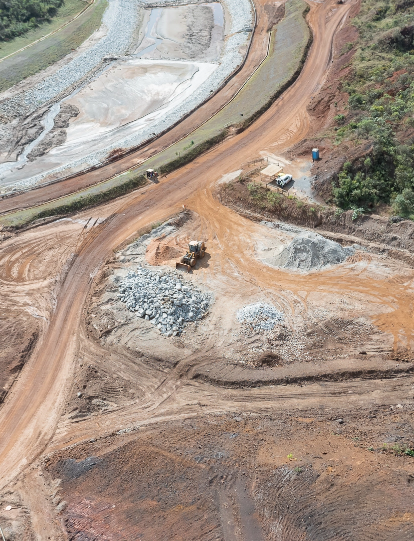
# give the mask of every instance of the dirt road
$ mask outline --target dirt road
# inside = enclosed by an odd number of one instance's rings
[[[338,27],[345,19],[351,4],[338,5],[333,2],[312,5],[309,20],[314,32],[314,42],[303,71],[296,83],[246,132],[226,142],[158,184],[110,205],[114,212],[105,222],[94,228],[79,249],[62,283],[48,328],[40,339],[36,350],[7,399],[0,413],[0,429],[2,436],[0,447],[0,464],[1,486],[4,486],[40,453],[53,435],[62,410],[67,388],[74,370],[74,362],[83,326],[83,310],[93,277],[115,248],[142,227],[152,222],[162,220],[181,208],[183,203],[200,212],[207,225],[213,220],[210,230],[222,244],[222,252],[226,253],[225,246],[229,238],[227,231],[237,232],[241,226],[237,215],[220,207],[205,189],[224,174],[236,170],[240,163],[266,149],[272,151],[288,147],[306,136],[309,125],[306,107],[314,93],[322,83],[331,59],[333,38]],[[402,323],[411,311],[411,299],[403,292],[404,285],[397,295],[400,304],[395,313]],[[256,268],[253,272],[254,280],[263,281],[263,276]],[[343,288],[358,282],[344,278]],[[240,250],[244,257],[249,257],[249,250]],[[367,282],[353,287],[368,288]],[[384,316],[383,325],[388,326],[389,320]],[[275,279],[275,274],[269,275],[266,280]],[[244,222],[241,227],[249,227]]]

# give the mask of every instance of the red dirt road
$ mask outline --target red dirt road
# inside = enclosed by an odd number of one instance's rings
[[[312,4],[309,19],[314,32],[314,42],[302,73],[295,84],[247,131],[221,145],[156,185],[111,204],[109,208],[116,209],[110,218],[94,229],[81,247],[61,286],[54,311],[47,329],[39,342],[36,350],[7,399],[0,413],[0,474],[2,488],[41,453],[53,435],[63,407],[67,388],[74,370],[74,361],[83,325],[83,310],[91,285],[91,278],[118,246],[145,225],[165,218],[181,208],[184,202],[198,211],[207,222],[213,218],[216,234],[224,233],[221,241],[228,242],[227,231],[235,232],[248,225],[244,222],[235,223],[240,219],[233,213],[222,209],[203,188],[213,183],[223,174],[237,169],[240,163],[266,149],[272,150],[285,148],[304,138],[310,126],[306,109],[312,95],[322,84],[331,59],[333,38],[338,27],[345,19],[352,4],[338,5],[333,2],[322,4]],[[407,298],[400,314],[402,322],[411,308],[411,300]],[[255,280],[263,280],[256,268],[253,272]],[[399,291],[399,301],[403,302],[404,291]],[[226,254],[226,245],[220,248]],[[203,207],[204,199],[208,204]],[[353,281],[349,278],[346,285]],[[359,287],[368,287],[367,283]]]

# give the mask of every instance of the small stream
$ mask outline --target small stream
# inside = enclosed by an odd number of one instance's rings
[[[0,165],[0,175],[11,171],[16,168],[21,170],[28,161],[27,157],[30,153],[45,137],[53,128],[56,115],[59,113],[61,105],[60,101],[59,103],[53,105],[45,115],[40,122],[44,129],[39,136],[26,146],[15,162],[7,162]]]
[[[146,28],[144,37],[143,41],[148,38],[156,41],[152,44],[135,54],[131,55],[135,58],[139,58],[146,54],[151,52],[155,50],[158,45],[163,42],[163,38],[158,37],[155,31],[155,27],[161,15],[163,8],[155,8],[151,10],[149,21]]]
[[[27,157],[30,153],[49,133],[53,129],[55,118],[59,113],[63,102],[71,98],[81,90],[87,83],[76,89],[70,94],[57,103],[52,105],[40,122],[44,129],[39,136],[26,146],[15,162],[7,162],[0,165],[0,179],[4,178],[4,175],[16,169],[22,169],[28,161]],[[161,15],[162,8],[156,8],[151,10],[150,17],[145,31],[145,35],[143,39],[148,38],[156,42],[140,51],[138,54],[131,55],[136,58],[153,51],[163,40],[155,34],[155,26]],[[113,63],[105,67],[106,71]],[[97,76],[101,75],[101,70]]]

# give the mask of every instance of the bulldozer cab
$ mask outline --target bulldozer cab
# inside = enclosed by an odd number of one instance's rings
[[[192,253],[198,253],[200,250],[200,243],[196,241],[191,241],[189,244],[189,251]]]
[[[204,242],[196,241],[191,241],[189,244],[189,249],[185,255],[181,259],[179,262],[176,262],[176,269],[186,269],[188,273],[192,267],[194,267],[198,259],[204,257],[206,248]]]

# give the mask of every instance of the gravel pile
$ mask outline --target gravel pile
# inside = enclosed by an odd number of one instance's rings
[[[295,237],[291,243],[277,256],[272,260],[272,265],[279,267],[306,271],[317,270],[332,265],[338,264],[343,262],[351,255],[355,253],[355,249],[359,246],[349,247],[345,247],[318,234],[309,232],[305,232]]]
[[[146,128],[141,128],[132,135],[125,137],[120,136],[119,140],[103,149],[61,166],[14,183],[9,185],[5,190],[27,189],[41,183],[48,175],[79,171],[97,165],[106,159],[109,152],[120,147],[127,149],[137,146],[164,132],[205,101],[222,86],[223,82],[243,63],[246,52],[244,47],[250,41],[254,24],[254,12],[250,0],[222,0],[230,17],[230,25],[221,59],[217,67],[204,83],[184,101],[158,121],[152,123]],[[138,21],[138,7],[170,6],[187,4],[188,0],[179,1],[172,0],[149,1],[145,0],[113,0],[104,15],[104,23],[109,29],[108,34],[92,48],[85,52],[28,92],[0,103],[0,112],[11,112],[22,109],[33,110],[59,94],[99,65],[105,57],[122,54],[127,49]],[[199,3],[203,0],[198,0],[190,3]]]
[[[277,310],[274,306],[260,302],[256,304],[246,306],[238,310],[237,315],[238,322],[250,324],[255,330],[261,331],[272,330],[275,326],[283,321],[284,317],[283,313]]]
[[[119,299],[125,303],[130,311],[136,312],[138,316],[150,322],[158,328],[161,333],[169,337],[180,335],[187,323],[194,322],[203,318],[207,312],[212,301],[211,295],[203,293],[192,285],[182,280],[178,273],[154,270],[143,267],[139,267],[135,272],[131,272],[119,282]]]

